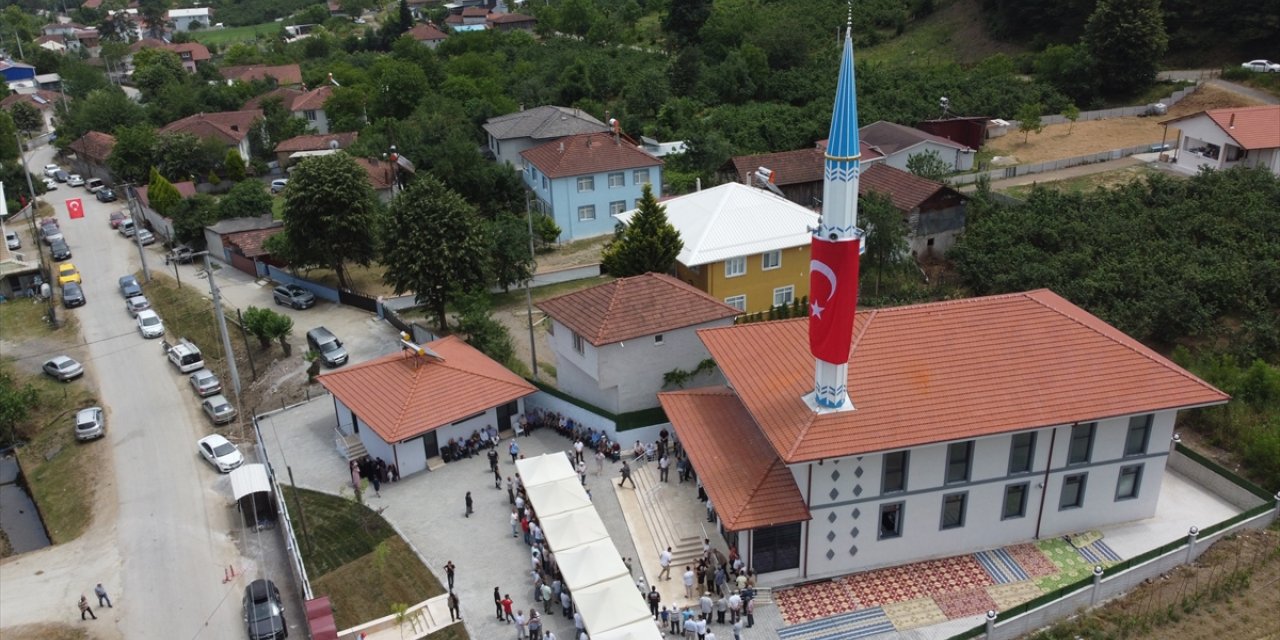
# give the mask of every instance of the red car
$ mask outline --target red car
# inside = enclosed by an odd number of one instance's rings
[[[124,212],[120,211],[110,213],[109,220],[110,226],[114,229],[119,227],[119,226],[127,217]]]

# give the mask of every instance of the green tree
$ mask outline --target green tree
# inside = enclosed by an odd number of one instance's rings
[[[155,159],[157,168],[161,174],[176,181],[189,180],[195,181],[206,175],[220,164],[225,155],[225,145],[213,139],[202,139],[187,133],[171,133],[158,136],[155,148]]]
[[[38,390],[29,382],[20,384],[7,370],[0,370],[0,445],[11,445],[18,441],[18,428],[28,417],[32,408],[36,405],[39,398]]]
[[[245,161],[240,155],[238,150],[234,148],[228,148],[226,155],[223,161],[223,166],[224,172],[228,180],[239,182],[244,180],[246,176],[246,168]]]
[[[430,174],[424,174],[413,181],[390,205],[390,219],[383,239],[384,281],[399,293],[414,292],[416,302],[427,307],[436,317],[437,328],[447,327],[446,306],[457,294],[482,289],[492,281],[489,271],[492,243],[486,235],[487,228],[473,206]]]
[[[713,6],[712,0],[670,0],[669,8],[663,20],[663,30],[677,47],[682,47],[699,42],[699,32],[712,14]]]
[[[284,227],[283,238],[294,267],[325,266],[334,270],[341,287],[350,289],[351,284],[346,265],[352,262],[367,267],[374,258],[380,208],[364,169],[344,152],[305,159],[294,167],[288,188],[284,193],[283,217]]]
[[[561,228],[556,224],[553,218],[549,215],[537,212],[529,214],[534,216],[533,223],[535,242],[535,246],[539,252],[548,250],[554,246],[562,232]]]
[[[273,313],[268,324],[268,331],[269,335],[279,342],[285,357],[291,356],[291,345],[288,340],[294,327],[293,320],[286,315],[280,313],[272,312]]]
[[[907,238],[908,230],[902,213],[895,207],[887,196],[874,191],[859,197],[858,208],[858,224],[866,233],[865,243],[866,251],[863,262],[876,271],[874,295],[879,295],[879,288],[883,275],[897,268],[907,260],[909,253]]]
[[[653,195],[650,186],[646,184],[636,212],[618,236],[605,247],[602,256],[602,263],[608,273],[617,277],[640,275],[648,272],[667,273],[674,265],[676,258],[683,246],[679,233],[667,219],[665,206],[659,204]]]
[[[506,326],[493,318],[490,311],[491,303],[488,293],[482,290],[478,290],[471,293],[459,294],[453,302],[457,310],[455,330],[459,333],[465,335],[467,343],[494,360],[505,365],[510,364],[515,358],[514,342]]]
[[[507,213],[502,213],[489,223],[489,234],[493,247],[491,257],[491,269],[496,283],[507,293],[511,285],[525,282],[533,277],[534,259],[530,252],[529,223],[523,216]]]
[[[943,160],[937,151],[930,150],[922,153],[913,154],[909,156],[906,165],[908,171],[914,175],[938,182],[945,182],[946,176],[952,172],[952,168]]]
[[[396,35],[402,34],[412,28],[414,23],[412,13],[408,5],[407,0],[399,0],[397,12],[398,17],[397,26],[398,31]]]
[[[1086,23],[1083,41],[1094,59],[1102,91],[1109,96],[1128,96],[1146,87],[1155,80],[1159,64],[1168,47],[1168,37],[1165,28],[1159,0],[1098,0],[1096,7]]]
[[[194,196],[179,200],[169,211],[167,215],[173,222],[175,239],[196,249],[202,249],[205,245],[204,228],[218,222],[217,203],[211,195],[198,193]]]
[[[272,199],[263,183],[257,180],[246,180],[237,183],[233,188],[218,200],[218,215],[220,219],[255,217],[271,213],[272,209]]]
[[[1065,106],[1062,111],[1062,116],[1068,120],[1071,124],[1069,127],[1069,134],[1073,130],[1075,122],[1078,120],[1081,114],[1080,109],[1073,103],[1072,103]]]
[[[19,157],[19,149],[17,139],[17,128],[12,118],[7,111],[0,111],[0,161],[16,161]]]
[[[148,99],[154,97],[159,90],[168,85],[181,85],[186,83],[188,75],[176,53],[164,49],[154,48],[143,48],[134,54],[133,59],[134,70],[132,76],[133,81],[143,92]]]
[[[155,148],[157,140],[155,130],[146,123],[122,127],[115,132],[116,142],[107,160],[107,164],[114,176],[123,181],[137,183],[148,180],[155,161]]]
[[[1024,143],[1028,142],[1030,133],[1038,134],[1043,130],[1044,126],[1041,119],[1043,111],[1042,105],[1034,103],[1028,103],[1021,106],[1015,116],[1018,121],[1018,130],[1024,132]]]
[[[1098,96],[1099,80],[1093,56],[1084,44],[1074,45],[1051,45],[1035,57],[1034,68],[1037,79],[1050,83],[1076,103],[1089,104]]]
[[[163,176],[157,169],[151,168],[147,195],[152,208],[162,216],[169,216],[177,205],[182,199],[181,195],[170,181]]]
[[[28,135],[33,132],[42,130],[44,125],[43,118],[38,110],[26,102],[17,102],[9,110],[11,116],[17,129]]]
[[[170,24],[167,19],[170,6],[169,0],[139,0],[138,12],[148,26],[148,35],[157,38],[162,37],[166,28]]]
[[[141,123],[146,120],[146,113],[143,107],[129,98],[118,88],[94,90],[85,97],[71,103],[70,113],[60,120],[58,127],[59,136],[55,144],[62,149],[91,130],[111,133],[122,127]]]
[[[269,350],[273,337],[270,327],[271,321],[268,314],[276,314],[273,310],[251,306],[242,313],[241,319],[247,332],[259,340],[261,351]]]

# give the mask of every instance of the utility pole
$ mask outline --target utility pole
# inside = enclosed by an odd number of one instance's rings
[[[52,270],[46,267],[42,241],[38,234],[35,220],[38,209],[38,203],[30,172],[25,148],[19,133],[15,130],[15,137],[22,162],[23,171],[29,190],[31,211],[29,217],[32,229],[32,239],[37,248],[42,272],[42,277],[47,276],[52,278]],[[51,327],[57,329],[58,323],[52,293],[46,300],[48,308],[48,317]],[[52,291],[52,283],[47,283]]]
[[[525,283],[529,335],[531,354],[532,374],[534,379],[538,379],[538,365],[536,355],[536,343],[532,313],[531,287],[532,273],[530,278],[526,279]],[[532,269],[536,272],[536,261],[532,223],[532,213],[528,197],[526,194],[526,217],[528,229],[530,254],[533,265]]]
[[[151,281],[151,277],[145,254],[145,250],[140,237],[140,232],[144,227],[140,216],[141,210],[140,206],[136,201],[136,194],[133,185],[129,183],[122,183],[126,193],[127,204],[134,227],[134,238],[139,254],[144,276],[144,282],[148,283]]]
[[[237,407],[240,403],[241,397],[241,385],[234,354],[227,329],[219,290],[215,282],[208,251],[204,251],[193,255],[193,257],[200,256],[204,258],[206,276],[209,282],[215,315],[220,333],[231,379],[232,379]]]

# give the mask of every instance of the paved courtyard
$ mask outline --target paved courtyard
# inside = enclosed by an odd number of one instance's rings
[[[1105,528],[1073,541],[1059,538],[861,573],[775,592],[756,607],[756,627],[746,630],[742,637],[802,639],[946,637],[979,624],[988,609],[1004,610],[1086,576],[1094,564],[1109,565],[1185,535],[1190,526],[1206,527],[1242,511],[1172,471],[1165,478],[1155,517],[1135,523]],[[382,487],[381,496],[366,496],[366,504],[377,510],[412,544],[443,583],[443,565],[451,559],[457,566],[457,586],[465,626],[473,638],[486,640],[515,635],[514,627],[496,620],[491,598],[495,586],[512,597],[518,610],[534,606],[528,548],[511,534],[506,490],[494,490],[486,459],[477,456]],[[287,465],[299,486],[332,494],[350,493],[349,474],[335,441],[333,400],[325,395],[306,404],[261,418],[262,434],[271,459],[283,479]],[[656,576],[655,545],[627,489],[616,489],[617,465],[606,465],[604,474],[597,476],[591,463],[586,489],[621,555],[633,558],[634,576]],[[529,457],[569,449],[569,441],[551,431],[541,430],[519,440],[521,452]],[[553,614],[546,617],[547,627],[564,639],[572,638],[572,620]],[[684,604],[678,578],[658,583],[666,603]],[[674,505],[673,519],[700,521],[697,503],[683,500]],[[471,490],[476,513],[464,518],[464,495]],[[505,477],[516,472],[509,456],[502,455],[500,469]],[[727,625],[713,625],[718,637],[732,638]]]

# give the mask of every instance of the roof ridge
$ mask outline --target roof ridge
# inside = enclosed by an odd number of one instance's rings
[[[595,341],[593,345],[602,342],[607,334],[606,328],[613,318],[613,313],[622,294],[621,290],[624,282],[632,278],[620,278],[606,284],[612,287],[611,295],[601,322],[594,337]]]
[[[803,425],[792,446],[783,458],[788,461],[795,456],[797,451],[804,441],[809,431],[817,420],[818,412],[809,412],[807,423]],[[850,349],[850,358],[854,354],[862,339],[867,333],[871,324],[881,310],[877,309],[870,309],[868,318],[862,324],[861,330],[857,331],[853,337]],[[848,400],[851,404],[853,400],[851,396]],[[846,387],[848,382],[846,378]]]
[[[764,472],[746,494],[748,498],[739,507],[732,515],[734,522],[748,509],[752,502],[751,498],[759,491],[761,487],[769,478],[779,463],[785,465],[780,458],[777,458],[766,467]],[[755,425],[755,429],[759,430],[759,426]],[[765,438],[767,444],[768,439]],[[762,438],[764,433],[761,433]]]

